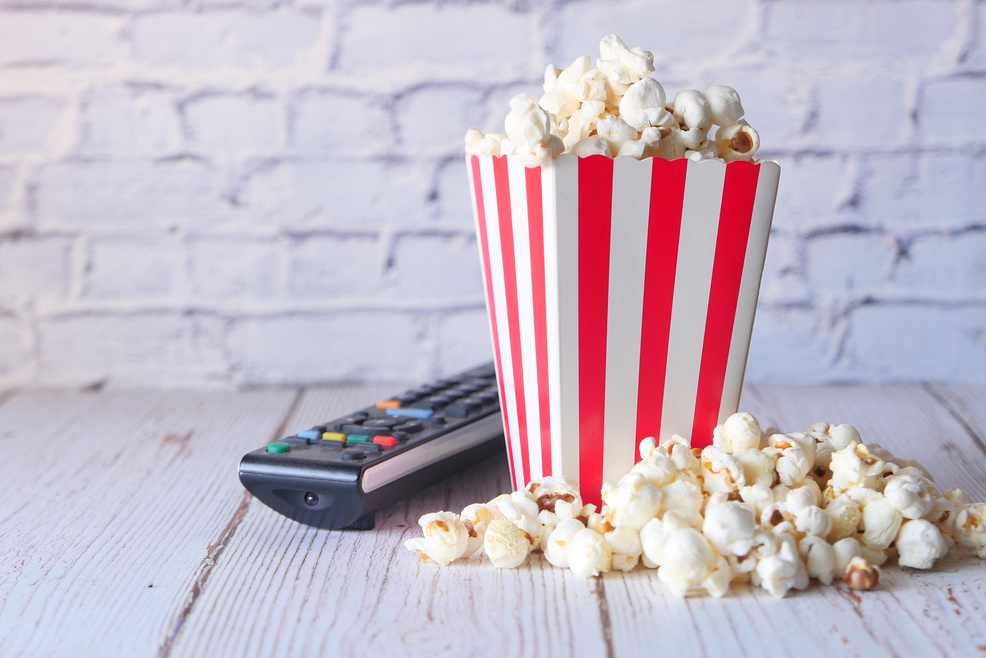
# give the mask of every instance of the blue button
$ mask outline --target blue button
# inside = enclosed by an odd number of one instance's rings
[[[430,409],[404,408],[398,408],[396,409],[387,409],[385,413],[390,416],[405,417],[420,419],[428,419],[435,413]]]
[[[319,440],[321,437],[321,432],[317,430],[308,430],[304,431],[297,432],[297,436],[313,440]]]

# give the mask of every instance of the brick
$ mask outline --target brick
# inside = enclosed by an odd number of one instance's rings
[[[307,299],[335,299],[352,300],[365,299],[367,295],[380,291],[382,284],[382,253],[379,240],[374,237],[312,237],[293,244],[290,251],[286,287],[288,294],[293,297]]]
[[[234,321],[227,346],[239,381],[252,384],[316,383],[343,380],[371,381],[422,380],[429,374],[418,345],[424,324],[416,315],[408,313],[339,311],[329,314],[309,314],[272,317],[246,318]]]
[[[184,104],[183,111],[191,146],[203,152],[271,152],[280,145],[280,116],[276,102],[272,99],[251,94],[240,95],[199,97]]]
[[[948,145],[963,146],[986,143],[986,135],[981,114],[975,109],[982,107],[983,100],[986,96],[986,77],[975,76],[954,78],[926,83],[922,91],[918,114],[919,132],[922,142],[928,145]]]
[[[803,256],[802,241],[796,237],[775,232],[770,236],[761,284],[760,299],[769,304],[782,304],[809,303],[812,295],[808,280]]]
[[[897,253],[897,247],[892,237],[878,234],[837,233],[812,238],[806,244],[808,282],[815,293],[837,293],[843,296],[857,297],[880,293],[887,289],[887,281],[892,272]]]
[[[80,103],[78,141],[75,152],[88,155],[152,155],[172,153],[181,146],[181,130],[176,105],[168,93],[152,89],[144,89],[125,86],[115,86],[93,90],[85,95]]]
[[[781,167],[781,178],[779,184],[774,216],[774,227],[788,231],[802,230],[848,223],[860,223],[864,220],[853,206],[853,193],[857,186],[857,169],[846,156],[806,156],[781,156],[777,160]]]
[[[226,365],[217,335],[216,320],[187,314],[167,313],[132,314],[93,313],[49,318],[39,323],[40,364],[39,375],[43,382],[56,385],[81,384],[104,380],[114,385],[188,386],[205,383],[225,376]]]
[[[953,228],[983,222],[986,203],[986,156],[976,155],[924,154],[910,157],[894,156],[868,156],[862,159],[861,170],[860,214],[878,223],[893,226],[902,226]]]
[[[130,237],[115,238],[101,237],[92,239],[89,258],[84,278],[83,297],[91,299],[125,299],[138,300],[167,298],[174,293],[183,262],[183,251],[177,239],[170,236],[157,236],[148,238]]]
[[[823,381],[830,377],[832,357],[838,333],[823,320],[821,313],[811,308],[801,308],[773,307],[761,304],[757,311],[747,366],[746,378],[750,383],[765,382],[794,382],[807,383]]]
[[[402,147],[413,153],[432,153],[440,155],[462,155],[464,146],[464,135],[467,128],[477,125],[480,112],[481,93],[475,90],[450,87],[423,87],[400,99],[395,112]]]
[[[492,360],[493,352],[490,329],[485,307],[477,310],[462,311],[442,316],[438,322],[436,343],[439,369],[438,376],[452,375],[465,369]]]
[[[408,235],[399,237],[394,250],[393,268],[390,274],[393,282],[392,293],[401,300],[482,303],[484,296],[479,254],[474,236],[470,233],[462,236],[448,237],[444,236]]]
[[[444,164],[440,169],[437,175],[435,203],[436,217],[444,222],[459,225],[465,228],[472,228],[474,224],[472,202],[466,166],[463,160],[456,158]]]
[[[30,341],[28,335],[28,328],[20,318],[0,315],[0,345],[4,345],[0,352],[0,381],[22,382],[28,377],[31,360]]]
[[[335,158],[324,161],[283,162],[253,175],[247,183],[241,199],[248,209],[278,224],[295,230],[344,227],[363,228],[369,225],[378,226],[389,221],[405,222],[424,213],[428,197],[427,181],[422,181],[417,170],[406,163],[390,164],[378,161],[364,161]]]
[[[804,137],[804,142],[822,149],[856,151],[869,148],[884,148],[909,144],[907,132],[910,119],[906,103],[906,86],[904,81],[888,75],[875,76],[868,73],[860,75],[835,75],[827,73],[814,75],[817,117]]]
[[[0,11],[0,67],[7,65],[25,66],[58,64],[76,68],[96,67],[101,68],[112,65],[122,56],[125,46],[119,35],[125,19],[120,17],[73,11],[27,11]]]
[[[427,71],[427,77],[466,76],[470,79],[486,74],[515,74],[530,70],[530,55],[534,42],[534,20],[532,16],[495,5],[407,4],[392,6],[367,5],[361,3],[353,6],[346,20],[346,29],[342,35],[339,66],[343,71],[385,70],[389,76],[402,76]],[[544,70],[540,65],[533,68]]]
[[[134,161],[88,162],[62,162],[44,168],[39,177],[37,195],[37,214],[41,224],[52,225],[74,224],[87,226],[116,225],[135,221],[168,224],[216,218],[222,210],[213,192],[213,174],[203,163],[186,159],[158,162]]]
[[[942,307],[938,305],[915,305],[869,304],[855,309],[851,315],[852,333],[849,343],[847,360],[856,379],[867,381],[982,381],[982,374],[986,368],[986,306]]]
[[[70,264],[71,242],[66,238],[22,237],[0,241],[0,299],[27,300],[42,298],[58,299],[64,297],[70,284],[71,268]]]
[[[892,64],[904,61],[926,62],[935,58],[947,40],[952,37],[958,22],[955,6],[932,0],[899,0],[895,2],[835,2],[822,1],[778,2],[767,4],[764,30],[761,42],[766,52],[771,58],[855,63],[864,60],[881,60]]]
[[[588,55],[594,59],[598,56],[598,45],[602,36],[615,31],[631,48],[639,46],[654,53],[658,71],[656,77],[663,83],[667,77],[694,75],[696,63],[729,55],[749,30],[755,15],[749,3],[730,3],[713,0],[691,0],[687,2],[672,0],[641,0],[607,3],[586,1],[566,3],[548,28],[558,35],[555,66],[564,67],[578,56]]]
[[[59,120],[65,109],[65,103],[62,99],[37,97],[19,98],[0,98],[0,157],[4,156],[33,154],[49,150]]]
[[[279,292],[280,270],[279,246],[273,239],[255,239],[232,236],[201,236],[190,239],[189,249],[189,290],[198,299],[212,300],[267,299],[274,297]]]
[[[978,231],[954,235],[931,235],[918,238],[910,245],[906,257],[901,260],[895,272],[893,285],[898,295],[913,299],[960,302],[973,301],[986,301],[986,231]]]
[[[347,92],[338,91],[304,95],[296,100],[293,110],[293,119],[290,130],[290,150],[301,153],[325,153],[354,152],[363,153],[370,149],[385,152],[391,148],[394,142],[393,122],[388,112],[378,99],[356,95]]]
[[[214,70],[228,67],[266,70],[288,68],[294,65],[300,56],[316,44],[320,27],[319,16],[287,10],[268,12],[246,12],[234,10],[224,10],[191,14],[181,13],[162,13],[137,17],[134,21],[132,34],[133,56],[137,61],[156,66],[174,67],[186,71]]]

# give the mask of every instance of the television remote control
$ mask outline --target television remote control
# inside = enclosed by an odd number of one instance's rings
[[[347,415],[313,427],[244,455],[239,466],[239,480],[254,496],[279,513],[304,524],[329,529],[373,529],[375,511],[403,499],[490,456],[506,451],[493,364],[489,364],[403,392]]]

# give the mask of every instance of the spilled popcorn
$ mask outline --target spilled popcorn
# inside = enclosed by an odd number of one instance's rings
[[[590,56],[581,56],[563,70],[550,65],[546,69],[541,99],[522,93],[512,98],[505,122],[505,134],[487,133],[472,128],[465,134],[466,154],[471,155],[515,155],[526,167],[537,167],[564,153],[584,157],[597,154],[612,157],[652,158],[701,160],[719,158],[726,162],[737,160],[752,161],[760,145],[759,135],[744,119],[744,109],[736,89],[722,85],[712,86],[703,92],[691,89],[682,90],[669,100],[662,85],[648,74],[655,71],[652,53],[638,47],[631,49],[617,36],[611,33],[600,42],[600,57],[593,68]]]
[[[879,586],[880,567],[893,557],[901,567],[929,569],[958,543],[986,560],[986,503],[974,503],[959,489],[939,493],[930,476],[914,462],[897,459],[876,444],[864,444],[854,426],[816,423],[803,433],[764,432],[752,414],[736,413],[715,429],[712,446],[692,450],[689,440],[676,435],[658,445],[652,437],[640,442],[640,461],[615,485],[603,483],[601,509],[583,504],[577,483],[558,475],[530,483],[526,489],[502,495],[485,504],[469,504],[461,514],[445,511],[425,515],[419,520],[425,537],[408,540],[404,546],[443,567],[482,549],[496,567],[515,568],[523,564],[531,553],[539,550],[550,564],[587,578],[612,570],[656,569],[657,578],[677,597],[703,590],[714,597],[724,596],[733,582],[752,583],[780,599],[793,589],[804,590],[812,578],[826,585],[841,579],[851,589],[868,590]]]

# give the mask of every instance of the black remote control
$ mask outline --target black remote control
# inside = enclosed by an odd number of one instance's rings
[[[505,449],[494,367],[489,364],[403,392],[347,415],[300,432],[245,455],[239,465],[239,480],[253,495],[274,510],[294,520],[321,528],[373,529],[375,511],[406,498],[427,487]]]

